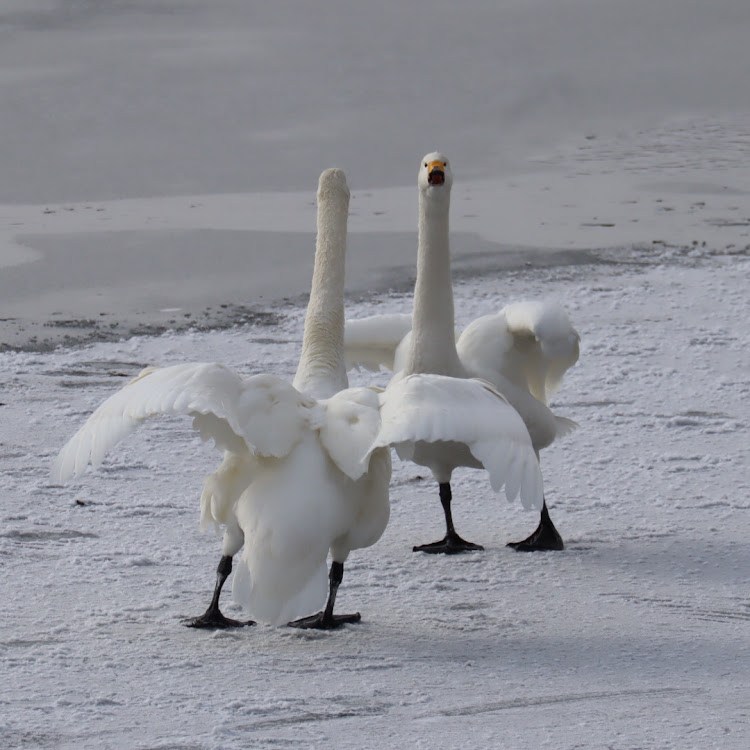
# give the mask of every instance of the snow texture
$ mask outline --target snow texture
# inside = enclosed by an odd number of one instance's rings
[[[750,222],[749,7],[744,0],[641,2],[514,2],[333,4],[319,16],[308,3],[111,3],[0,0],[0,84],[3,94],[0,314],[8,345],[0,354],[0,626],[0,746],[11,749],[224,750],[279,748],[612,748],[616,750],[744,750],[750,743],[750,331]],[[531,532],[538,517],[492,493],[484,471],[454,473],[454,515],[458,531],[486,551],[447,558],[415,554],[412,545],[435,540],[444,530],[436,488],[426,472],[394,459],[390,523],[379,543],[350,555],[336,610],[362,612],[362,623],[323,633],[265,626],[210,633],[183,628],[180,620],[206,609],[220,552],[220,537],[198,531],[202,478],[219,464],[217,455],[180,417],[146,423],[91,472],[61,487],[49,478],[53,457],[97,406],[146,366],[217,360],[246,375],[269,372],[290,380],[297,364],[314,242],[314,187],[321,168],[342,166],[352,186],[347,316],[410,312],[416,249],[416,170],[420,154],[439,145],[456,168],[452,215],[456,322],[459,327],[510,302],[544,297],[561,303],[581,336],[581,357],[551,401],[552,410],[581,426],[543,452],[546,498],[567,548],[561,553],[519,554],[504,545]],[[159,336],[94,335],[99,312],[170,328]],[[40,336],[57,311],[80,325],[85,346],[44,347]],[[253,324],[203,324],[195,315],[220,304],[245,305],[260,312]],[[352,384],[387,383],[388,375],[357,372]],[[172,305],[194,315],[184,326],[169,323]],[[222,604],[228,616],[241,616],[227,589]],[[228,264],[251,247],[247,268]]]
[[[345,745],[356,735],[359,747],[431,746],[436,732],[450,745],[469,737],[477,747],[744,748],[748,717],[748,449],[750,346],[747,333],[749,264],[747,253],[659,245],[576,266],[539,268],[463,281],[455,290],[461,323],[514,297],[552,296],[566,305],[582,336],[583,354],[552,406],[582,424],[575,434],[546,450],[547,496],[568,548],[562,553],[518,555],[503,546],[529,531],[535,518],[498,500],[479,471],[458,473],[454,488],[458,530],[486,546],[486,552],[442,559],[413,554],[410,547],[439,535],[442,520],[434,486],[409,464],[395,463],[391,523],[377,546],[352,555],[340,594],[341,612],[354,607],[363,613],[362,624],[325,635],[262,627],[210,634],[183,629],[178,619],[199,613],[208,601],[220,539],[198,533],[198,498],[202,477],[218,463],[181,420],[144,425],[135,444],[125,441],[101,470],[63,488],[48,481],[51,458],[93,407],[146,364],[215,358],[241,369],[252,350],[254,362],[288,377],[295,366],[302,319],[295,309],[280,327],[142,338],[44,354],[2,354],[3,569],[3,736],[6,747],[212,748]],[[383,297],[349,309],[354,314],[409,306],[409,296]]]

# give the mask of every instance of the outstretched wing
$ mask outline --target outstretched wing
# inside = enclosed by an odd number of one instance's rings
[[[389,314],[373,316],[357,320],[351,319],[346,321],[344,344],[344,356],[347,369],[363,367],[368,370],[376,372],[382,367],[393,370],[396,351],[403,338],[410,332],[412,324],[411,314]]]
[[[528,301],[509,304],[498,313],[477,318],[463,332],[457,342],[457,349],[462,362],[471,374],[495,382],[507,379],[531,392],[534,397],[544,403],[559,389],[565,372],[578,360],[580,338],[562,307],[556,303],[547,301]]]
[[[52,476],[57,482],[83,472],[88,463],[99,466],[106,452],[148,418],[160,415],[189,415],[203,439],[214,439],[218,448],[238,453],[249,450],[259,455],[280,457],[286,455],[299,440],[313,401],[282,380],[270,375],[243,377],[220,364],[208,363],[192,363],[163,368],[147,368],[135,379],[104,402],[61,450],[53,465]]]
[[[492,487],[497,491],[504,485],[506,495],[511,501],[519,494],[524,507],[541,507],[543,499],[542,477],[528,432],[520,416],[499,392],[488,383],[474,379],[460,379],[437,375],[415,374],[391,383],[380,397],[381,429],[370,450],[387,445],[393,446],[418,443],[463,443],[489,473]]]

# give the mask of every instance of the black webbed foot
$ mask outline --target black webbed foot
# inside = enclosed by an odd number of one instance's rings
[[[182,624],[187,627],[203,629],[223,629],[236,628],[255,625],[255,621],[249,620],[245,621],[235,620],[224,616],[218,609],[212,611],[210,607],[203,615],[196,617],[183,619]]]
[[[343,578],[344,566],[343,562],[333,560],[329,573],[329,591],[325,609],[313,615],[289,622],[289,626],[297,628],[306,629],[333,630],[345,624],[356,623],[360,621],[361,617],[359,613],[340,615],[334,615],[333,612],[338,589]]]
[[[527,538],[518,542],[511,542],[505,545],[519,551],[525,551],[529,552],[538,551],[559,551],[564,549],[563,539],[555,527],[549,515],[545,501],[542,508],[540,522],[536,530]]]
[[[183,624],[188,627],[206,629],[225,629],[255,625],[253,620],[243,621],[231,619],[224,616],[219,609],[219,601],[222,588],[232,569],[232,555],[222,555],[217,570],[217,579],[211,603],[203,615],[196,617],[183,619]]]
[[[447,534],[442,540],[431,543],[412,547],[414,552],[424,552],[430,554],[458,554],[468,552],[485,550],[483,546],[469,542],[460,537],[457,533],[453,532]]]
[[[418,551],[430,554],[457,554],[474,551],[481,551],[485,547],[467,541],[460,537],[455,530],[451,509],[452,494],[450,482],[439,483],[439,495],[446,522],[446,536],[441,540],[436,542],[412,547],[414,552]]]
[[[328,630],[336,629],[345,624],[359,623],[362,617],[359,613],[339,615],[327,615],[325,611],[321,611],[316,614],[290,622],[289,626],[294,628]]]

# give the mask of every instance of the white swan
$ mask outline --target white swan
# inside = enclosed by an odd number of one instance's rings
[[[520,488],[522,501],[527,507],[543,504],[541,477],[528,432],[517,412],[503,399],[503,415],[490,408],[486,397],[489,389],[497,399],[501,398],[494,387],[468,379],[470,375],[459,359],[455,344],[453,298],[450,274],[449,241],[449,212],[452,175],[448,161],[441,153],[430,153],[422,161],[418,175],[419,199],[419,228],[417,274],[414,299],[413,328],[409,337],[393,355],[396,374],[383,395],[394,393],[394,412],[401,414],[401,424],[408,418],[422,427],[426,405],[436,408],[441,404],[445,414],[439,428],[431,424],[421,431],[419,441],[403,441],[397,445],[399,456],[429,468],[437,481],[446,523],[446,535],[442,541],[414,548],[422,551],[453,553],[481,547],[465,541],[456,533],[452,519],[450,478],[457,466],[484,467],[490,470],[491,483],[497,490],[499,482],[493,465],[523,466],[524,480],[506,481],[506,493],[510,500]],[[413,377],[418,374],[440,376],[441,387],[421,388],[417,391]],[[485,452],[481,446],[491,430],[498,431],[501,423],[508,427],[503,439],[495,441],[492,452]],[[405,330],[404,320],[391,316],[386,321],[391,336]],[[364,340],[359,352],[373,351]],[[374,360],[382,355],[382,351],[373,353]]]
[[[224,524],[226,528],[214,596],[206,615],[190,623],[212,627],[245,624],[223,618],[217,607],[221,589],[232,567],[232,558],[244,544],[243,560],[234,577],[233,592],[259,620],[279,624],[314,611],[325,601],[325,610],[292,624],[302,627],[330,628],[359,620],[359,615],[333,615],[336,594],[350,550],[373,544],[383,534],[389,515],[390,454],[387,447],[371,448],[380,430],[378,393],[368,388],[348,388],[342,355],[344,324],[343,289],[349,192],[343,171],[333,169],[321,174],[318,193],[318,235],[314,273],[300,361],[293,386],[269,374],[243,378],[219,364],[188,364],[156,369],[150,368],[102,404],[62,450],[54,463],[53,477],[59,481],[83,471],[89,462],[98,466],[107,450],[149,417],[164,414],[192,415],[194,428],[226,452],[221,468],[206,480],[201,502],[202,523]],[[326,561],[329,548],[333,559],[326,586]]]
[[[507,306],[500,313],[479,318],[469,325],[456,341],[450,273],[449,228],[449,205],[452,176],[448,160],[441,153],[431,153],[422,160],[419,175],[419,246],[417,276],[414,299],[413,332],[411,315],[386,315],[346,321],[345,356],[348,367],[358,365],[377,371],[382,365],[397,373],[438,372],[465,377],[481,378],[493,384],[522,417],[536,453],[576,426],[571,421],[555,416],[547,406],[547,399],[559,386],[565,371],[578,360],[579,337],[562,308],[553,303],[527,302]],[[450,472],[444,468],[441,472],[432,471],[440,485],[440,495],[447,526],[446,537],[438,543],[414,548],[429,552],[455,552],[479,547],[461,539],[455,532],[451,512]],[[543,501],[539,527],[527,540],[509,544],[519,550],[562,549],[563,544]]]

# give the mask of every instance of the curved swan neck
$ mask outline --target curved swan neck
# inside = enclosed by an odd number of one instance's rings
[[[347,387],[348,383],[343,356],[344,327],[345,323],[344,298],[346,239],[349,199],[349,194],[340,189],[322,190],[318,194],[317,240],[312,284],[305,322],[302,349],[296,375],[293,383],[296,388],[303,390],[318,398],[326,398]]]
[[[465,375],[455,348],[454,311],[450,263],[449,220],[450,194],[448,188],[437,191],[430,189],[419,191],[419,227],[417,274],[415,289],[411,346],[406,370],[410,373],[418,372],[460,376]]]

